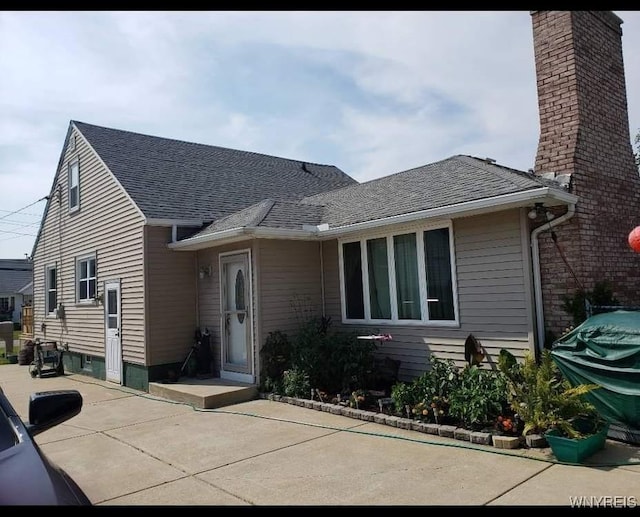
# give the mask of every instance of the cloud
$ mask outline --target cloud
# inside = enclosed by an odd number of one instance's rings
[[[0,215],[25,206],[48,193],[70,119],[149,134],[335,165],[362,181],[433,162],[458,153],[490,157],[506,165],[525,170],[533,165],[539,133],[531,21],[529,11],[262,11],[149,11],[62,11],[40,12],[0,11],[0,197]],[[621,11],[631,133],[640,130],[640,60],[636,59],[640,45],[640,11]],[[21,256],[32,251],[27,239],[3,240],[11,226],[0,224],[0,257]]]

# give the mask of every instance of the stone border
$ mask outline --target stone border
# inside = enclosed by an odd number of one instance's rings
[[[546,441],[538,439],[525,440],[519,437],[499,435],[488,432],[476,432],[456,426],[422,422],[415,420],[382,413],[363,410],[337,404],[328,403],[307,399],[301,399],[269,393],[259,392],[259,398],[278,402],[282,402],[307,408],[347,417],[413,431],[440,436],[482,445],[489,445],[499,449],[512,449],[538,447],[547,447]]]

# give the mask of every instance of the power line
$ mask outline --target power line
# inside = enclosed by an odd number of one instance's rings
[[[0,220],[8,217],[32,206],[42,201],[47,199],[47,196],[44,196],[36,201],[24,207],[14,211],[8,213],[2,216],[0,216]]]
[[[20,211],[22,216],[23,215],[29,216],[40,217],[41,215],[42,214],[30,213]],[[0,213],[1,212],[9,213],[6,215],[11,215],[11,211],[2,209],[0,209]]]
[[[30,234],[18,232],[13,231],[5,230],[0,229],[0,233],[8,233],[18,235],[26,236],[30,236],[34,237],[37,235],[35,234]]]

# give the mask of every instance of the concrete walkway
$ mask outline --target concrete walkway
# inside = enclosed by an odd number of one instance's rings
[[[26,420],[30,393],[58,389],[78,389],[85,400],[82,412],[71,420],[36,437],[43,451],[77,481],[95,505],[298,505],[421,505],[469,506],[492,505],[572,505],[577,500],[589,506],[635,506],[640,503],[640,450],[636,447],[609,440],[604,450],[592,457],[590,461],[608,466],[570,466],[555,463],[547,449],[505,451],[359,420],[269,400],[255,400],[217,409],[203,410],[79,375],[32,379],[24,365],[0,365],[0,385],[22,417]]]

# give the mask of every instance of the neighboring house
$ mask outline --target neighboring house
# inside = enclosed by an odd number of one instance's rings
[[[574,190],[581,183],[579,167],[561,169],[562,174],[520,171],[499,165],[494,160],[458,155],[421,167],[360,184],[335,167],[137,134],[71,121],[33,254],[35,336],[68,345],[68,368],[144,390],[150,381],[163,379],[185,359],[196,329],[210,330],[215,374],[225,379],[258,383],[260,370],[259,352],[270,331],[295,332],[302,318],[310,314],[329,316],[338,328],[389,333],[394,337],[380,346],[379,353],[401,360],[400,379],[412,379],[427,369],[431,355],[463,362],[465,341],[470,333],[480,340],[490,365],[503,347],[519,356],[542,347],[549,303],[572,287],[573,277],[556,252],[544,255],[551,226],[563,242],[565,221],[581,220],[579,233],[610,232],[606,225],[591,227],[590,209],[581,215],[581,200],[593,194]],[[584,12],[575,27],[570,14],[566,30],[580,29],[569,42],[608,30],[617,37],[607,43],[622,50],[613,14]],[[626,213],[626,200],[616,198],[616,205],[599,208],[598,217],[620,216],[617,232],[622,235],[638,216]],[[576,107],[554,108],[563,116],[544,123],[542,135],[569,133]],[[534,35],[559,26],[566,13],[534,12]],[[624,146],[622,112],[614,110],[621,169],[631,148],[629,132]],[[620,279],[619,264],[640,266],[631,252],[617,244],[618,264],[612,264],[612,280]],[[576,60],[575,75],[582,77],[609,65],[597,60]],[[555,154],[569,144],[541,139],[537,162]],[[539,52],[538,66],[553,66],[554,53]],[[638,199],[636,179],[625,178],[630,200]],[[541,81],[541,121],[547,112],[544,90],[551,81]],[[573,131],[610,132],[611,128],[576,125]],[[562,86],[570,92],[590,85],[582,82]],[[623,79],[614,98],[626,101]],[[606,171],[611,179],[618,174],[609,163]],[[568,264],[585,258],[569,254]],[[600,195],[610,195],[602,181]],[[589,266],[577,271],[588,276]],[[601,52],[600,44],[588,52]],[[545,214],[555,215],[549,224]]]
[[[28,259],[0,259],[0,321],[12,321],[16,323],[20,323],[22,314],[22,306],[32,304],[32,279],[33,263]]]

